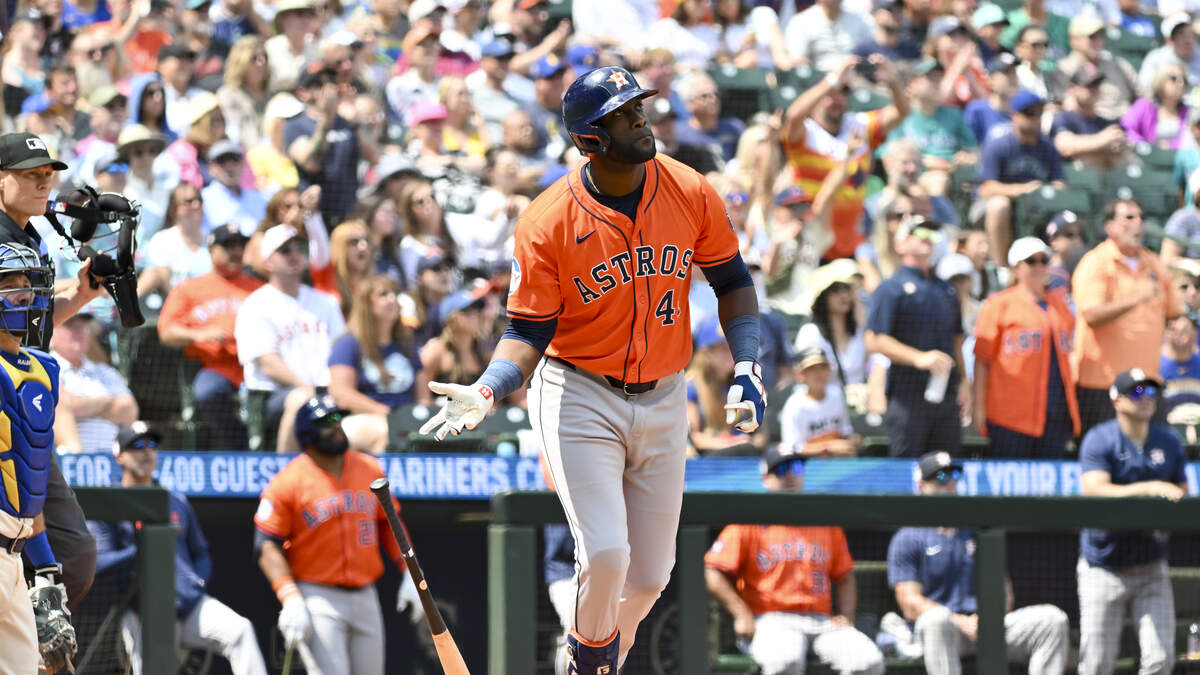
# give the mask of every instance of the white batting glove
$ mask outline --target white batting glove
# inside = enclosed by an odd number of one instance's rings
[[[398,613],[403,613],[407,608],[411,608],[410,620],[414,622],[419,622],[423,620],[425,616],[423,606],[411,575],[405,572],[403,582],[399,589],[396,608]]]
[[[419,433],[425,435],[436,429],[434,436],[440,442],[450,433],[458,434],[464,429],[474,429],[487,414],[494,405],[494,394],[488,386],[476,384],[468,386],[446,383],[430,382],[428,387],[433,393],[445,395],[448,400],[441,410],[420,427]]]
[[[312,624],[311,616],[306,607],[302,596],[296,594],[286,600],[283,605],[278,618],[277,624],[285,640],[285,643],[289,648],[306,640],[311,632]]]
[[[727,413],[727,424],[735,424],[736,428],[746,433],[753,433],[762,422],[766,404],[766,395],[761,376],[761,368],[757,362],[749,361],[742,361],[735,364],[733,385],[729,388],[725,409]]]

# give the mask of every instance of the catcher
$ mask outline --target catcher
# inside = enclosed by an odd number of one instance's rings
[[[53,425],[59,393],[58,383],[59,367],[55,359],[43,351],[20,346],[28,331],[44,324],[49,318],[53,288],[32,283],[54,278],[35,250],[20,244],[0,243],[0,484],[0,629],[0,673],[54,673],[68,667],[76,649],[75,632],[69,621],[66,591],[60,580],[62,570],[51,551],[42,516],[54,445]],[[33,585],[28,592],[21,552],[27,557],[35,570]]]

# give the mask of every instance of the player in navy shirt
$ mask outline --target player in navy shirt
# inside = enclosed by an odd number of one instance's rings
[[[1112,672],[1119,648],[1121,629],[1128,611],[1142,627],[1137,632],[1141,654],[1140,673],[1169,673],[1176,655],[1174,598],[1167,568],[1168,536],[1164,531],[1124,532],[1084,529],[1080,537],[1081,558],[1076,569],[1080,606],[1080,675]],[[1119,373],[1109,391],[1117,417],[1092,428],[1083,439],[1080,450],[1081,486],[1082,495],[1110,497],[1147,496],[1178,500],[1187,493],[1184,450],[1179,436],[1167,425],[1153,421],[1161,382],[1138,368]]]
[[[892,538],[887,554],[889,586],[893,588],[904,619],[913,624],[914,639],[921,644],[927,672],[931,675],[958,675],[962,672],[960,655],[975,652],[978,622],[975,586],[975,539],[972,531],[949,528],[902,528]],[[1048,604],[1034,605],[1013,610],[1014,598],[1011,583],[1006,581],[1005,636],[1010,659],[1028,663],[1028,672],[1037,675],[1061,674],[1066,666],[1068,647],[1068,617],[1060,608]],[[918,462],[919,492],[924,495],[956,494],[962,468],[947,452],[939,452],[924,454]]]

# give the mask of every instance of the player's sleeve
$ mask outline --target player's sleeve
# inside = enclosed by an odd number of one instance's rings
[[[291,500],[287,494],[286,473],[280,472],[271,481],[260,497],[260,502],[254,517],[254,522],[257,530],[268,537],[279,540],[285,540],[289,538],[293,530]]]
[[[982,362],[988,364],[995,362],[998,353],[1000,333],[999,321],[1001,312],[995,295],[983,302],[976,320],[974,334],[975,338],[974,353],[977,359]]]
[[[186,499],[181,499],[182,520],[185,524],[187,548],[190,555],[192,567],[196,574],[207,583],[211,580],[212,570],[211,556],[207,542],[194,511]]]
[[[123,564],[132,564],[137,552],[137,545],[132,541],[123,541],[119,531],[120,524],[89,520],[85,523],[89,531],[95,540],[97,552],[96,565],[96,573],[103,574]]]
[[[706,554],[704,560],[706,566],[723,572],[731,576],[736,577],[740,575],[745,548],[745,542],[746,527],[741,525],[728,525],[723,529]]]
[[[695,265],[704,268],[713,267],[732,260],[739,255],[739,246],[737,238],[724,207],[721,197],[706,179],[700,178],[699,183],[702,198],[701,215],[701,228],[695,244],[692,260]]]
[[[239,309],[235,321],[235,340],[239,359],[242,364],[250,364],[263,355],[276,352],[276,330],[267,317],[266,309],[259,306],[258,297],[252,294],[243,303]]]
[[[562,295],[560,289],[558,264],[560,252],[551,239],[547,227],[532,220],[527,211],[519,220],[514,237],[514,246],[509,294],[507,300],[507,314],[512,318],[540,321],[556,318],[562,309]]]
[[[888,577],[888,586],[893,588],[899,583],[909,581],[920,581],[920,562],[921,554],[920,545],[915,536],[915,531],[909,528],[903,528],[894,535],[889,545],[887,557]]]
[[[845,578],[845,576],[853,571],[854,567],[853,559],[848,548],[847,540],[843,529],[839,527],[834,527],[831,532],[830,543],[831,547],[830,568],[830,578],[836,582]]]
[[[1092,428],[1083,438],[1080,445],[1080,468],[1081,474],[1091,471],[1102,471],[1111,475],[1113,471],[1113,464],[1111,452],[1111,439],[1104,428]]]

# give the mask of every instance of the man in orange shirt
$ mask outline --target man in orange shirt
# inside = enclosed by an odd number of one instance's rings
[[[235,318],[243,300],[264,283],[242,272],[243,252],[247,239],[235,224],[227,224],[210,231],[208,242],[212,266],[211,273],[189,279],[172,289],[166,299],[158,321],[159,337],[164,344],[185,349],[186,356],[200,361],[202,366],[193,383],[197,419],[209,423],[214,436],[209,443],[200,443],[201,447],[211,446],[223,450],[242,450],[248,448],[246,431],[239,418],[237,393],[243,379],[243,371],[238,359],[234,330]]]
[[[848,78],[860,61],[859,57],[850,57],[815,85],[800,95],[787,109],[782,132],[782,141],[794,182],[809,194],[817,194],[826,175],[847,156],[847,143],[852,134],[860,134],[866,137],[869,146],[852,165],[846,183],[839,189],[832,207],[830,224],[834,234],[834,244],[821,254],[823,259],[852,258],[857,246],[864,241],[864,234],[858,229],[866,195],[866,179],[871,171],[871,156],[875,149],[884,142],[889,132],[909,115],[908,98],[893,66],[881,55],[872,55],[867,61],[873,66],[876,80],[890,87],[893,104],[876,111],[847,115]]]
[[[1075,345],[1071,357],[1072,374],[1077,384],[1077,396],[1081,419],[1081,435],[1097,424],[1116,416],[1107,388],[1119,373],[1136,367],[1151,375],[1159,375],[1159,353],[1167,320],[1180,315],[1183,309],[1170,276],[1154,253],[1143,247],[1144,225],[1141,206],[1130,200],[1115,200],[1105,206],[1103,220],[1107,239],[1082,257],[1071,279],[1076,309]]]
[[[816,527],[745,525],[734,524],[724,528],[705,557],[707,589],[734,618],[734,629],[740,642],[762,669],[764,675],[803,673],[810,646],[819,659],[840,674],[877,675],[884,672],[882,653],[869,637],[855,629],[856,589],[851,558],[843,530],[838,527]],[[763,485],[771,492],[802,492],[806,459],[796,452],[783,452],[775,445],[764,454],[762,467]],[[833,584],[837,591],[836,614],[833,613]]]
[[[973,420],[979,433],[991,438],[991,458],[1017,458],[1062,459],[1068,439],[1079,433],[1079,415],[1068,361],[1075,322],[1062,286],[1048,292],[1050,247],[1039,238],[1025,237],[1015,241],[1008,253],[1008,263],[1017,280],[1017,284],[984,300],[975,324],[974,409]]]

